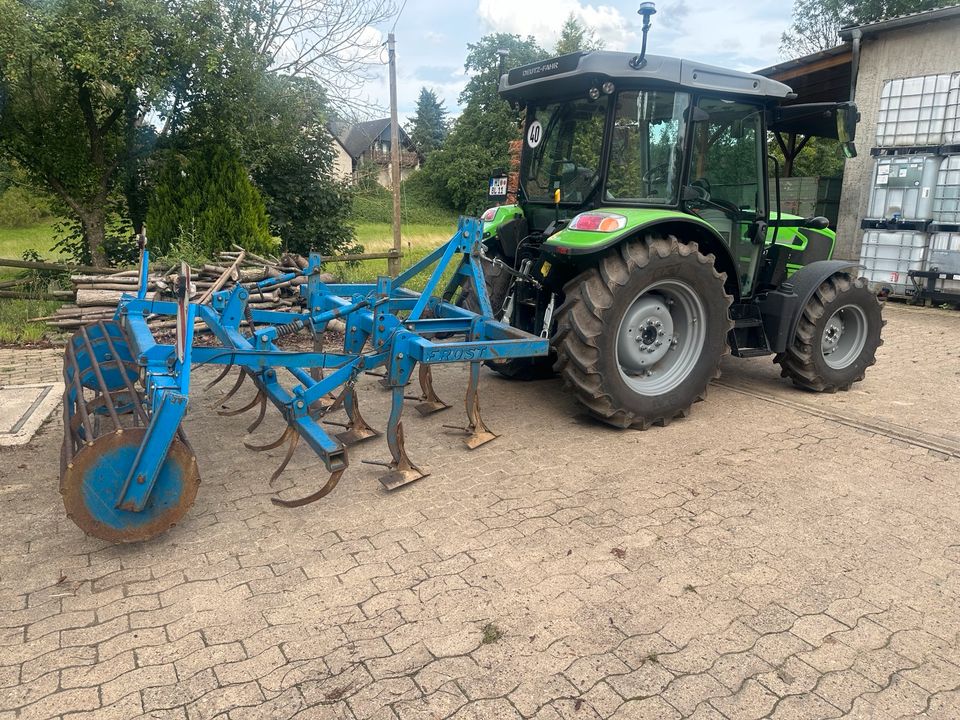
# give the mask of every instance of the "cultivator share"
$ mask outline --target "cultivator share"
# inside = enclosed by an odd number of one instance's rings
[[[275,504],[294,508],[320,499],[334,489],[348,466],[348,445],[379,435],[361,417],[356,384],[361,375],[379,370],[392,398],[386,433],[391,456],[379,481],[390,490],[426,476],[406,455],[401,418],[411,380],[417,375],[421,389],[416,408],[423,415],[450,407],[438,398],[432,386],[431,365],[463,362],[471,364],[466,395],[465,445],[473,449],[495,438],[481,418],[478,391],[480,362],[546,355],[549,341],[493,320],[480,264],[482,228],[478,220],[461,218],[456,236],[396,278],[380,277],[375,284],[327,284],[320,280],[321,257],[313,254],[306,270],[258,282],[254,293],[302,275],[307,279],[301,290],[306,305],[299,313],[250,309],[251,290],[241,286],[214,293],[208,305],[189,302],[189,268],[185,266],[177,283],[177,302],[147,300],[142,293],[124,296],[114,319],[82,327],[67,345],[64,368],[64,438],[61,461],[61,491],[68,516],[88,534],[117,543],[153,538],[178,522],[192,504],[201,481],[197,461],[180,424],[188,407],[193,365],[221,365],[225,368],[207,389],[238,367],[240,376],[223,401],[224,406],[248,380],[258,392],[243,408],[220,410],[223,416],[258,409],[248,432],[256,431],[272,402],[288,425],[279,439],[262,445],[244,441],[249,450],[266,451],[288,444],[286,453],[271,482],[286,468],[301,438],[320,456],[330,474],[315,492],[296,499],[272,498]],[[276,346],[282,336],[309,332],[317,342],[335,318],[346,322],[343,351],[287,351]],[[176,344],[158,343],[146,319],[160,315],[177,317]],[[462,285],[480,289],[475,312],[451,302]],[[219,344],[200,347],[192,344],[196,319],[210,329]],[[422,294],[403,288],[406,281],[432,268]],[[142,252],[140,288],[145,288],[150,254]],[[324,426],[341,424],[343,431],[333,437]],[[448,268],[453,271],[439,296],[440,283]]]

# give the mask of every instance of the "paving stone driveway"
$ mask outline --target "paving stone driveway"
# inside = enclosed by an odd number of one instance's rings
[[[376,468],[358,462],[386,457],[382,439],[356,449],[345,480],[328,499],[295,511],[273,507],[266,480],[280,457],[248,453],[240,444],[247,418],[216,418],[214,397],[196,397],[185,427],[198,454],[203,481],[196,504],[178,528],[149,544],[117,548],[83,536],[65,516],[56,491],[60,429],[55,418],[28,447],[0,453],[0,718],[360,718],[833,718],[960,717],[960,410],[960,315],[891,306],[879,366],[853,392],[820,397],[786,388],[767,359],[725,362],[724,380],[687,420],[643,433],[610,431],[581,417],[555,381],[513,385],[483,373],[484,418],[503,437],[471,454],[439,427],[457,417],[408,418],[406,430],[412,459],[430,467],[432,476],[389,495],[379,488]],[[277,485],[286,496],[314,488],[323,478],[320,463],[303,448]],[[371,382],[361,397],[368,421],[382,428],[387,398]],[[450,401],[460,394],[465,374],[449,368],[438,374],[438,391]],[[283,427],[274,413],[258,436],[278,435]],[[948,452],[932,452],[919,440],[939,442]]]

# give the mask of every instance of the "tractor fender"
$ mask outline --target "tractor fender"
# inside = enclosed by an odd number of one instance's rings
[[[845,272],[857,274],[859,267],[856,262],[839,260],[825,260],[810,263],[798,270],[775,290],[768,293],[757,300],[770,348],[773,352],[783,352],[794,337],[804,308],[821,284],[833,275]]]
[[[566,246],[563,241],[564,230],[552,237],[543,246],[543,251],[565,259],[579,259],[602,255],[628,241],[642,238],[652,233],[664,236],[672,235],[682,242],[696,242],[701,253],[714,256],[714,265],[717,271],[725,274],[725,291],[737,300],[742,296],[736,264],[732,254],[722,236],[704,220],[687,214],[673,211],[655,211],[656,217],[631,225],[621,233],[583,247]],[[618,208],[609,208],[613,212],[624,212]]]

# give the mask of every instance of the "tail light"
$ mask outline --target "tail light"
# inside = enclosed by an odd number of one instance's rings
[[[605,212],[586,212],[575,216],[567,228],[582,231],[602,232],[606,233],[613,232],[623,229],[626,225],[627,218],[620,214]]]

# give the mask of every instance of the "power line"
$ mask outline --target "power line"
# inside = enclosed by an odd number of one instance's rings
[[[407,0],[403,0],[400,10],[397,15],[391,28],[391,32],[394,31],[399,20],[402,15],[406,5]]]

